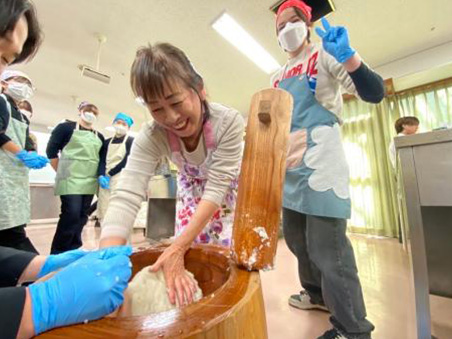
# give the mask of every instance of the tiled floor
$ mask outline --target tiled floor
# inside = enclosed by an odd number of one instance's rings
[[[413,289],[411,281],[411,274],[408,255],[402,249],[395,239],[379,239],[360,236],[351,236],[352,242],[355,250],[369,318],[377,326],[372,338],[383,339],[416,339],[415,325]],[[280,240],[276,260],[276,270],[269,272],[265,272],[261,274],[263,286],[269,337],[271,339],[310,339],[315,338],[329,328],[328,314],[320,311],[312,311],[308,312],[294,309],[289,306],[287,302],[288,295],[298,292],[300,287],[296,270],[296,261],[285,244],[284,240]],[[431,297],[431,303],[434,333],[437,338],[446,339],[452,338],[452,303],[450,299]],[[44,254],[49,252],[50,244],[54,230],[53,226],[42,227],[30,226],[28,230],[28,234],[37,248]],[[91,226],[85,227],[83,236],[85,248],[96,248],[99,236],[99,230]],[[134,246],[139,246],[147,244],[141,231],[137,230],[131,239]]]

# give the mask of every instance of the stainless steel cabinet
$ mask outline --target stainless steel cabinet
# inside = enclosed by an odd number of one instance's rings
[[[431,323],[429,294],[452,298],[452,273],[450,260],[452,256],[452,130],[444,130],[395,138],[395,143],[399,156],[406,202],[414,280],[418,339],[431,338]]]

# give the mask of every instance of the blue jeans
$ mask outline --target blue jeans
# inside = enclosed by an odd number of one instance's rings
[[[366,318],[366,311],[353,250],[351,243],[346,234],[346,220],[308,215],[284,208],[283,213],[283,229],[286,242],[289,248],[297,257],[299,266],[299,276],[301,283],[311,298],[311,302],[321,304],[325,303],[332,315],[329,321],[338,329],[354,338],[370,338],[370,333],[375,328]]]
[[[61,212],[60,217],[52,243],[51,254],[58,254],[70,250],[76,249],[82,247],[82,241],[81,236],[83,228],[88,220],[88,211],[91,205],[93,199],[93,195],[60,195],[61,203]]]

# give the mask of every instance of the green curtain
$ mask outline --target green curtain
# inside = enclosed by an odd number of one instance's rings
[[[452,80],[448,80],[422,88],[405,91],[396,96],[399,110],[402,116],[416,116],[420,121],[420,132],[430,131],[448,124],[451,128],[452,120]]]
[[[388,155],[388,149],[392,136],[390,128],[393,118],[398,115],[397,106],[393,98],[386,98],[383,102],[377,105],[372,105],[356,99],[351,99],[344,102],[342,133],[345,151],[350,167],[350,185],[352,205],[352,216],[349,222],[349,231],[371,235],[394,237],[398,236],[398,220],[395,179]]]
[[[394,237],[399,236],[399,212],[395,174],[390,163],[388,153],[390,143],[396,134],[393,123],[401,116],[417,116],[420,121],[420,132],[424,132],[447,125],[452,128],[452,79],[410,90],[386,97],[379,105],[369,104],[356,99],[349,99],[344,102],[343,117],[344,124],[342,130],[345,151],[350,167],[352,210],[352,217],[349,223],[350,231],[364,234]]]

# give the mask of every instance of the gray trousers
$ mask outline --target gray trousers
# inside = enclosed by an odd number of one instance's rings
[[[298,258],[299,276],[302,285],[309,295],[312,303],[325,304],[332,314],[330,321],[338,329],[355,338],[370,338],[370,332],[375,328],[366,318],[366,311],[353,250],[351,243],[346,234],[346,220],[308,215],[283,208],[283,229],[286,242],[290,250]]]

